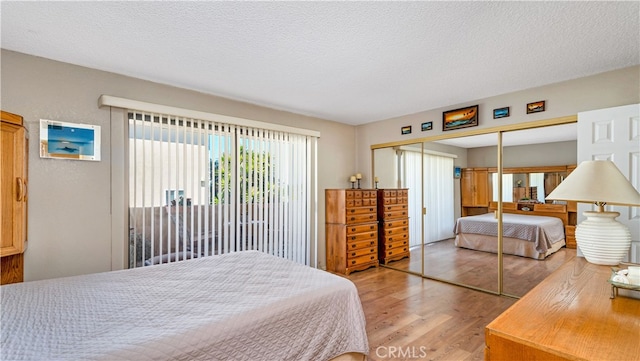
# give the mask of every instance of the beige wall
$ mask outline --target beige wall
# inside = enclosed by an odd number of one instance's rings
[[[103,94],[315,130],[321,132],[318,148],[318,237],[320,266],[324,268],[324,189],[348,187],[348,176],[357,172],[363,173],[365,186],[371,185],[371,145],[413,139],[440,134],[442,111],[473,104],[480,104],[480,128],[572,115],[577,112],[640,102],[640,66],[619,70],[598,75],[423,112],[356,127],[253,105],[128,77],[2,50],[0,106],[3,110],[23,115],[30,133],[29,247],[25,254],[25,280],[32,280],[105,271],[115,268],[111,264],[118,264],[111,242],[121,225],[121,220],[114,220],[111,197],[121,195],[123,181],[111,177],[125,166],[121,149],[124,135],[119,124],[109,124],[123,119],[121,112],[97,108],[97,98]],[[38,122],[40,118],[98,125],[102,127],[102,162],[87,162],[40,159],[38,155]],[[526,102],[547,100],[547,111],[527,116],[524,110]],[[492,108],[511,106],[511,118],[492,120]],[[434,130],[420,133],[420,123],[433,120]],[[414,133],[407,136],[400,136],[400,126],[413,125]],[[120,130],[111,134],[111,128]],[[113,150],[110,144],[118,144]]]
[[[498,127],[515,123],[528,122],[572,115],[584,111],[637,103],[640,102],[640,65],[550,85],[468,102],[422,112],[367,124],[357,127],[357,157],[356,162],[358,169],[371,170],[371,153],[370,149],[372,145],[411,140],[418,141],[422,138],[445,134],[449,135],[462,133],[469,130]],[[479,126],[471,128],[442,132],[442,112],[445,111],[475,104],[479,104]],[[546,111],[533,114],[526,114],[526,104],[540,100],[546,100]],[[493,119],[492,109],[510,106],[510,118]],[[424,132],[420,131],[420,123],[433,121],[433,130]],[[413,132],[409,135],[401,135],[400,127],[412,125]],[[363,177],[369,178],[370,174],[363,173]]]
[[[97,101],[100,95],[105,94],[149,102],[315,130],[321,133],[318,145],[318,183],[318,242],[320,246],[318,258],[324,268],[324,188],[348,187],[348,175],[355,173],[355,127],[334,122],[261,107],[173,87],[13,52],[1,50],[1,109],[22,115],[30,132],[29,179],[30,184],[29,205],[29,242],[25,257],[25,281],[105,271],[112,269],[112,224],[111,195],[112,185],[111,174],[123,168],[121,157],[112,160],[110,144],[120,144],[123,140],[110,137],[122,137],[110,132],[111,113],[108,108],[98,108]],[[40,159],[38,153],[39,130],[38,123],[40,118],[99,125],[102,131],[102,161],[95,162]],[[121,153],[119,149],[113,149],[114,153]],[[112,118],[121,120],[122,116]]]
[[[577,164],[577,141],[565,141],[542,144],[532,144],[528,145],[504,147],[503,152],[503,167],[520,167],[553,166]],[[497,146],[468,149],[468,167],[496,167]]]

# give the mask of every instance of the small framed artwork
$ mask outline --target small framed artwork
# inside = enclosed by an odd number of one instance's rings
[[[432,122],[425,122],[421,124],[421,131],[425,131],[432,130]]]
[[[454,167],[454,178],[456,179],[460,179],[461,177],[461,167],[456,167],[458,166]]]
[[[510,113],[510,107],[504,107],[502,108],[498,108],[493,110],[493,119],[503,118],[505,117],[509,117]]]
[[[40,119],[40,158],[52,158],[96,161],[100,161],[100,126],[83,124],[79,124]]]
[[[536,102],[528,103],[526,113],[529,114],[534,113],[541,112],[545,111],[545,101],[538,101]]]
[[[474,126],[478,126],[478,105],[443,112],[443,131],[456,129]]]
[[[412,131],[412,126],[403,126],[401,129],[401,134],[403,135],[410,134]]]

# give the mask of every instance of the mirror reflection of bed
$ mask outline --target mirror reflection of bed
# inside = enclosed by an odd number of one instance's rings
[[[454,193],[448,203],[453,203],[453,214],[449,231],[434,235],[427,230],[434,221],[429,219],[429,214],[450,212],[447,207],[433,206],[429,199],[434,190],[430,188],[434,174],[429,168],[424,170],[424,196],[427,213],[424,217],[425,229],[424,236],[412,226],[410,258],[388,263],[387,267],[490,292],[499,292],[499,260],[496,252],[497,242],[495,235],[497,224],[494,213],[498,200],[502,198],[504,214],[504,243],[502,293],[510,295],[522,296],[564,263],[576,255],[573,233],[576,220],[575,204],[554,203],[544,199],[566,176],[576,162],[576,137],[575,124],[564,124],[532,130],[521,130],[502,133],[503,151],[503,190],[499,193],[497,186],[497,133],[412,145],[426,152],[448,154],[453,157],[455,166],[462,167],[462,177],[454,180]],[[384,156],[390,152],[384,149],[374,149],[374,171],[381,169],[397,169],[395,184],[408,188],[414,203],[420,203],[421,193],[407,182],[408,167],[397,148],[393,156]],[[483,214],[493,221],[494,235],[460,236],[454,232],[459,218]],[[536,223],[525,226],[517,222],[518,217],[531,222],[538,216],[545,223],[555,223],[554,229],[548,230]],[[419,227],[422,216],[419,209],[410,216],[410,223]],[[532,239],[525,241],[517,237],[528,234]],[[479,187],[486,189],[486,193],[478,192]],[[456,244],[456,237],[465,238]],[[491,228],[488,223],[483,227]]]

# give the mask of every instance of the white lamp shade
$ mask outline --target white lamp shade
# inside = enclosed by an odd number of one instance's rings
[[[545,198],[551,200],[562,200],[589,203],[603,202],[612,205],[640,206],[640,194],[620,171],[613,162],[604,160],[595,160],[593,161],[585,161],[579,164],[578,167]]]
[[[631,206],[640,205],[640,194],[619,170],[614,163],[610,161],[597,160],[583,162],[562,182],[545,199],[564,200],[598,204],[600,208],[599,212],[588,211],[583,214],[588,218],[576,227],[575,235],[577,244],[588,262],[603,265],[616,265],[624,259],[628,252],[631,242],[630,233],[627,227],[614,219],[621,214],[617,212],[604,212],[603,204],[624,205]]]

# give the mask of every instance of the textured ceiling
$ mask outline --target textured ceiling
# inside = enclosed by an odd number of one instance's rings
[[[2,48],[190,89],[256,104],[350,124],[361,124],[418,112],[640,64],[640,2],[630,2],[158,2],[19,2],[1,1],[0,6]]]

